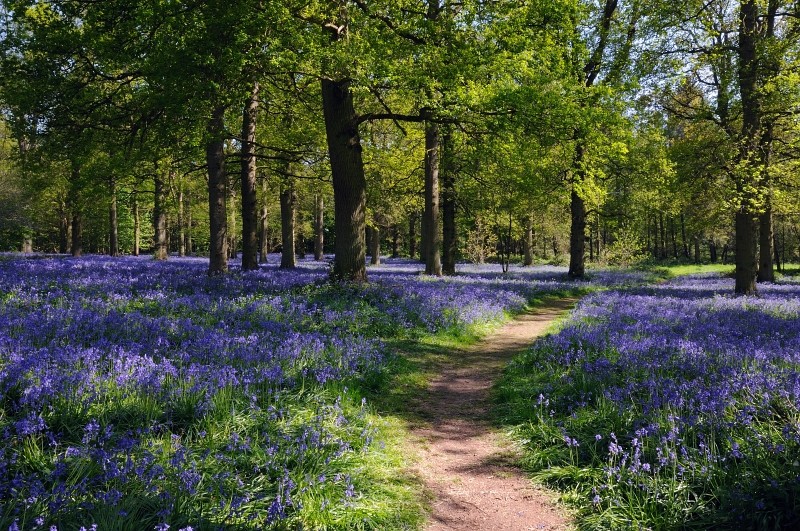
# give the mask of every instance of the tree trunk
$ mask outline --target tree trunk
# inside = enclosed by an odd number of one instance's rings
[[[417,216],[416,212],[412,212],[409,216],[408,233],[408,247],[409,257],[413,259],[417,253],[416,227],[417,221]]]
[[[568,272],[568,276],[572,278],[582,278],[585,273],[585,239],[586,215],[585,202],[580,196],[576,188],[574,186],[571,195],[571,220],[570,243],[570,263]],[[554,245],[554,252],[558,249]]]
[[[328,147],[333,180],[334,196],[335,255],[332,275],[337,280],[363,281],[367,279],[365,258],[366,252],[364,234],[366,203],[366,185],[362,155],[362,149],[352,95],[348,80],[338,81],[322,79],[322,97]]]
[[[525,236],[523,244],[524,260],[523,265],[527,267],[532,266],[534,261],[534,257],[533,253],[534,247],[534,222],[533,215],[529,214],[526,219]]]
[[[65,254],[69,252],[69,226],[70,222],[69,217],[67,201],[61,196],[58,203],[59,225],[59,254]]]
[[[185,220],[185,215],[184,194],[183,185],[179,184],[177,193],[178,197],[178,221],[177,219],[179,235],[178,238],[179,239],[178,246],[179,244],[178,252],[180,257],[186,256],[186,243]]]
[[[760,252],[759,265],[757,277],[757,282],[774,282],[775,278],[774,271],[774,251],[773,247],[774,235],[772,208],[770,204],[767,204],[766,209],[759,217],[759,246]]]
[[[688,259],[690,255],[688,242],[686,234],[685,220],[685,216],[683,212],[681,212],[680,217],[681,233],[681,237],[683,249],[683,253],[684,257]]]
[[[782,272],[783,268],[779,249],[777,236],[777,232],[774,232],[773,237],[773,246],[775,267],[778,272]]]
[[[260,220],[259,229],[260,241],[259,260],[262,264],[267,263],[268,259],[269,247],[268,220],[268,183],[265,177],[262,180],[262,204],[260,214]]]
[[[191,194],[187,193],[184,198],[186,211],[185,220],[185,247],[186,253],[189,257],[193,254],[193,230],[192,223],[193,225]]]
[[[139,256],[141,247],[141,222],[138,199],[138,192],[134,189],[132,196],[132,206],[134,221],[134,231],[133,254],[135,256]]]
[[[73,257],[80,257],[82,254],[82,215],[80,211],[74,210],[72,216],[72,234],[71,253]]]
[[[280,196],[281,220],[282,244],[281,269],[292,269],[296,267],[296,255],[295,250],[296,238],[296,229],[295,225],[296,219],[296,203],[297,199],[293,180],[289,179],[282,182]]]
[[[258,221],[256,187],[257,171],[255,147],[256,125],[258,106],[259,83],[255,83],[251,94],[246,103],[243,113],[242,127],[241,168],[241,199],[242,221],[242,271],[258,269]]]
[[[455,275],[456,271],[457,245],[456,202],[455,176],[452,161],[453,151],[451,134],[448,129],[443,138],[442,150],[444,161],[442,165],[442,192],[441,196],[442,206],[443,245],[442,262],[442,272],[446,275]]]
[[[210,139],[206,146],[206,158],[208,167],[209,217],[210,234],[209,247],[209,275],[218,275],[226,273],[228,269],[227,257],[228,253],[226,200],[227,194],[227,180],[225,168],[224,139],[225,135],[224,124],[224,106],[215,107],[208,125],[208,132]]]
[[[109,254],[113,257],[119,256],[119,238],[118,223],[117,200],[117,189],[115,180],[111,177],[110,182],[109,228]]]
[[[738,79],[741,97],[742,111],[742,124],[740,162],[740,173],[737,177],[737,190],[742,196],[741,203],[736,214],[736,258],[735,291],[741,294],[752,294],[756,292],[756,280],[758,265],[756,233],[756,216],[753,209],[757,199],[752,191],[756,183],[756,171],[759,164],[758,148],[761,124],[761,111],[757,84],[759,65],[757,50],[758,28],[758,9],[756,0],[741,0],[738,54]]]
[[[314,236],[314,255],[315,261],[322,261],[324,258],[324,200],[322,194],[315,194],[315,201]]]
[[[709,247],[710,259],[711,263],[717,263],[718,259],[716,242],[713,239],[709,241]]]
[[[439,231],[439,207],[440,135],[438,123],[426,122],[425,133],[425,205],[423,233],[423,239],[425,250],[425,273],[429,275],[442,276],[441,258],[441,235]]]
[[[376,225],[375,227],[372,227],[370,240],[369,241],[370,247],[371,265],[380,265],[381,262],[380,257],[381,231],[380,227]]]
[[[228,188],[228,205],[227,209],[228,217],[228,228],[227,233],[229,238],[228,247],[228,255],[229,259],[236,259],[238,250],[237,231],[236,208],[235,193],[232,188]]]
[[[167,232],[165,199],[165,188],[164,177],[156,167],[154,182],[155,187],[153,217],[154,241],[154,256],[156,260],[166,260],[168,256]]]

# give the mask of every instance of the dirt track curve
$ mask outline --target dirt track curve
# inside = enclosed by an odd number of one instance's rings
[[[520,316],[466,351],[454,353],[454,362],[432,381],[429,394],[417,406],[426,424],[411,431],[420,455],[417,471],[433,498],[430,519],[425,529],[432,531],[453,530],[492,531],[562,530],[571,529],[569,517],[555,505],[552,494],[536,489],[520,470],[514,466],[515,452],[491,426],[489,393],[491,387],[512,357],[530,345],[575,304],[575,300],[558,300],[537,308]]]

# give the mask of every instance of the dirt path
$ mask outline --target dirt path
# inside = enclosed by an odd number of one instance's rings
[[[575,300],[559,300],[522,315],[483,341],[464,352],[453,353],[454,363],[443,371],[431,384],[430,392],[418,405],[419,411],[428,422],[425,426],[413,429],[412,433],[417,442],[420,459],[417,471],[433,496],[432,511],[427,530],[490,530],[569,530],[569,518],[554,505],[552,496],[533,488],[522,472],[513,465],[515,453],[490,426],[489,390],[509,360],[532,343],[557,319],[575,304]]]

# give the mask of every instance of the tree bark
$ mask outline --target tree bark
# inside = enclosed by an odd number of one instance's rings
[[[350,281],[366,281],[367,277],[365,260],[366,248],[364,237],[366,202],[366,183],[362,155],[362,149],[349,81],[341,80],[322,79],[322,98],[327,140],[333,181],[334,195],[335,256],[332,275],[334,279]]]
[[[450,131],[446,131],[443,138],[442,149],[444,161],[442,165],[442,192],[441,197],[442,209],[443,242],[442,265],[442,272],[446,275],[455,275],[456,271],[457,245],[456,202],[455,175],[453,169],[452,158],[453,154],[452,139]]]
[[[242,220],[242,270],[254,270],[259,268],[258,255],[258,225],[256,187],[257,169],[255,148],[256,126],[258,107],[259,84],[255,83],[251,94],[246,103],[243,113],[242,127],[241,170],[241,198]]]
[[[138,192],[135,188],[132,195],[132,207],[134,219],[134,231],[133,254],[135,256],[139,256],[141,247],[141,222],[138,198]]]
[[[398,225],[395,223],[392,227],[392,258],[399,258],[400,254],[400,230]]]
[[[700,238],[699,236],[695,236],[694,241],[694,261],[696,264],[700,264],[701,260],[700,253]]]
[[[571,194],[571,206],[570,257],[570,263],[568,273],[569,278],[580,278],[584,277],[585,271],[585,242],[586,214],[585,203],[574,185]],[[557,250],[554,245],[554,252]]]
[[[154,258],[157,260],[166,260],[168,257],[166,216],[165,199],[165,184],[163,176],[156,167],[154,182],[155,187],[153,217],[154,241]]]
[[[534,249],[534,219],[532,214],[529,214],[526,218],[525,236],[523,244],[524,260],[523,265],[527,267],[532,266],[534,261],[533,251]]]
[[[190,257],[193,253],[193,233],[192,200],[191,202],[192,197],[190,193],[188,193],[184,196],[186,213],[185,218],[185,246],[186,254]]]
[[[296,204],[297,200],[294,183],[290,178],[282,182],[280,196],[281,218],[282,246],[282,251],[280,269],[292,269],[296,267],[296,229],[295,225],[296,219]]]
[[[757,282],[774,282],[775,278],[774,271],[774,251],[773,247],[774,237],[773,219],[772,206],[768,204],[765,211],[759,216],[759,246],[760,252],[759,265],[757,277]]]
[[[755,173],[758,166],[758,146],[761,124],[761,112],[757,85],[759,61],[757,54],[758,26],[758,13],[757,0],[742,0],[740,12],[739,43],[737,48],[739,61],[738,76],[742,108],[742,123],[740,165],[740,173],[737,180],[737,190],[741,198],[741,203],[736,214],[736,259],[735,292],[746,295],[755,293],[758,263],[756,233],[756,215],[754,211],[754,204],[757,198],[753,196],[753,188],[756,183]]]
[[[109,254],[113,257],[119,256],[119,239],[118,222],[117,199],[117,189],[115,179],[112,177],[109,182],[110,188],[109,221]]]
[[[441,235],[439,231],[439,192],[440,148],[441,138],[438,124],[428,121],[425,128],[425,199],[424,226],[425,266],[426,275],[442,276],[441,253]]]
[[[324,200],[322,194],[316,194],[315,197],[314,237],[314,255],[315,261],[322,261],[324,258]]]
[[[185,220],[185,215],[184,194],[183,185],[179,184],[177,193],[178,199],[178,211],[177,213],[178,217],[177,221],[179,234],[178,237],[178,247],[179,256],[182,257],[186,256],[186,243]]]
[[[226,273],[228,269],[227,257],[228,251],[226,199],[227,195],[227,181],[225,169],[224,139],[225,135],[224,122],[225,107],[219,105],[213,112],[207,128],[209,139],[206,146],[206,157],[208,169],[209,216],[210,236],[209,275],[218,275]]]
[[[78,210],[74,210],[72,216],[72,234],[71,253],[73,257],[80,257],[82,254],[82,230],[83,226],[82,213]]]
[[[70,223],[68,210],[68,206],[66,200],[60,197],[58,202],[59,210],[59,254],[65,254],[69,252],[70,226],[69,228]]]
[[[267,263],[268,259],[269,247],[268,220],[268,203],[267,199],[268,195],[268,183],[266,178],[262,178],[262,204],[260,214],[260,220],[259,229],[260,241],[259,260],[262,264]]]
[[[381,231],[380,227],[376,225],[375,227],[372,227],[371,233],[371,237],[369,242],[370,246],[371,265],[380,265],[381,261],[380,257]]]

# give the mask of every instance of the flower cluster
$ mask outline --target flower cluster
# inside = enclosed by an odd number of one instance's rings
[[[585,298],[562,331],[540,342],[516,362],[503,387],[520,401],[520,388],[529,396],[529,416],[537,427],[520,429],[532,456],[541,450],[545,438],[563,440],[560,462],[542,477],[574,482],[586,491],[588,510],[606,526],[623,518],[627,525],[672,526],[695,520],[700,527],[780,527],[800,520],[800,376],[800,286],[791,283],[760,286],[760,297],[733,297],[731,280],[713,277],[693,277],[655,286],[595,293]],[[578,479],[569,475],[580,468],[595,470]],[[640,515],[641,521],[631,520],[631,515]]]
[[[353,382],[384,367],[386,354],[382,339],[405,334],[421,334],[464,328],[522,308],[529,298],[545,292],[565,289],[561,271],[543,271],[499,278],[483,269],[443,282],[417,275],[418,267],[402,260],[372,271],[373,282],[365,286],[329,285],[325,265],[306,261],[295,271],[282,271],[271,265],[247,274],[237,270],[222,278],[208,278],[204,260],[191,259],[156,262],[148,259],[87,257],[83,259],[0,259],[0,528],[41,529],[90,527],[85,523],[102,522],[106,528],[121,528],[134,522],[139,529],[234,526],[257,529],[295,525],[329,526],[341,521],[369,490],[358,457],[373,450],[374,428]]]

